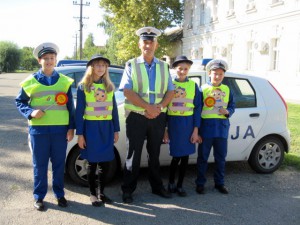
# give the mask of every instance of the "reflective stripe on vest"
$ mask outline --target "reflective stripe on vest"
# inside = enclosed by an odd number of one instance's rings
[[[223,115],[219,114],[219,112],[220,108],[224,108],[226,109],[228,104],[230,91],[228,86],[223,84],[217,87],[216,87],[206,84],[202,86],[203,98],[203,107],[201,117],[205,119],[208,118],[213,118],[226,119],[228,118]]]
[[[155,94],[155,105],[161,102],[167,90],[169,77],[168,74],[168,66],[165,62],[161,61],[158,63],[156,63],[155,89],[155,91],[149,91],[149,80],[146,68],[144,63],[137,63],[137,59],[130,60],[132,73],[133,91],[135,92],[144,100],[149,103],[150,101],[149,94]],[[127,99],[125,99],[125,111],[127,115],[131,110],[138,113],[143,114],[144,110],[143,108],[134,105]],[[162,111],[166,113],[166,108]]]
[[[175,86],[175,93],[174,98],[173,98],[168,106],[168,115],[179,116],[188,116],[193,115],[194,106],[193,101],[193,100],[195,96],[195,84],[196,83],[191,80],[190,80],[186,82],[182,82],[172,81]]]
[[[23,89],[30,98],[30,106],[34,109],[46,110],[44,116],[38,119],[34,118],[28,121],[29,125],[39,126],[46,125],[69,125],[69,113],[67,109],[66,105],[57,105],[55,101],[55,97],[57,93],[62,92],[67,93],[69,88],[74,80],[62,74],[59,74],[59,78],[57,82],[53,85],[47,86],[40,83],[32,76],[29,77],[22,82],[21,85]]]
[[[113,102],[113,91],[107,93],[105,89],[105,85],[103,84],[98,84],[94,83],[92,87],[90,92],[85,91],[84,89],[86,101],[86,106],[85,110],[84,119],[89,120],[111,120],[112,118]]]

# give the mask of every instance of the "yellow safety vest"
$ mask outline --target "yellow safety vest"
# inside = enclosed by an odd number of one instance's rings
[[[105,85],[101,83],[102,84],[98,84],[94,83],[92,89],[89,93],[85,90],[84,89],[86,101],[86,106],[84,115],[84,119],[89,120],[112,120],[113,100],[113,91],[112,91],[108,93],[105,89]]]
[[[228,104],[230,91],[228,86],[223,84],[217,87],[212,86],[207,84],[206,84],[202,86],[203,98],[203,107],[201,117],[205,119],[212,118],[226,119],[228,118],[223,115],[219,114],[219,110],[220,108],[224,108],[226,109]]]
[[[193,101],[195,96],[195,82],[191,80],[190,80],[186,82],[182,82],[172,81],[175,86],[175,93],[174,97],[169,104],[167,114],[173,116],[188,116],[193,115],[193,111],[194,107]]]
[[[30,98],[30,106],[34,109],[46,110],[44,116],[38,119],[34,118],[28,121],[30,125],[38,126],[49,125],[69,125],[69,113],[66,104],[62,105],[56,104],[55,99],[56,94],[60,92],[67,93],[69,88],[74,80],[62,74],[59,74],[59,78],[57,82],[53,85],[47,86],[40,83],[33,77],[35,76],[30,76],[27,78],[20,84],[23,89]]]
[[[149,94],[155,94],[155,105],[161,102],[164,96],[167,91],[169,75],[168,64],[160,60],[159,63],[156,63],[156,68],[155,87],[155,91],[149,91],[149,80],[146,68],[144,63],[138,63],[136,58],[129,61],[131,64],[131,73],[133,84],[133,91],[137,93],[142,99],[149,103],[150,101]],[[130,111],[136,112],[142,114],[144,113],[144,109],[133,104],[127,99],[125,99],[125,114],[128,115]],[[162,111],[166,113],[166,108]]]

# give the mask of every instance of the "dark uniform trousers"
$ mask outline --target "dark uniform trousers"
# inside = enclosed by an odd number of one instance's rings
[[[160,174],[160,165],[159,161],[160,149],[164,133],[166,122],[166,113],[160,113],[160,115],[154,119],[148,119],[144,116],[137,113],[131,112],[126,119],[126,133],[129,144],[128,142],[127,156],[125,164],[123,181],[122,188],[123,193],[132,193],[136,189],[138,176],[139,174],[141,156],[144,143],[145,140],[148,140],[146,145],[148,156],[148,177],[152,190],[159,190],[163,187],[163,183]]]

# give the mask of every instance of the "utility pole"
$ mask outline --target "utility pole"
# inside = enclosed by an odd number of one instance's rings
[[[79,25],[80,36],[79,41],[80,55],[79,57],[81,61],[82,58],[82,32],[83,24],[82,19],[88,19],[88,17],[86,18],[87,17],[82,17],[82,7],[85,6],[90,6],[90,2],[87,2],[83,4],[82,1],[84,0],[80,0],[80,4],[78,3],[76,2],[78,1],[73,1],[73,5],[78,5],[80,6],[80,10]],[[77,16],[76,18],[78,18]]]
[[[78,35],[76,31],[75,36],[76,37],[73,36],[74,39],[75,37],[75,41],[74,54],[74,59],[77,60],[77,37]]]

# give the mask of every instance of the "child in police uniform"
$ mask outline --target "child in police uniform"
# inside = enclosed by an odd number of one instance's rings
[[[76,133],[78,136],[78,144],[81,149],[81,157],[89,162],[88,169],[88,178],[90,193],[90,200],[92,205],[97,207],[105,203],[111,204],[113,201],[104,194],[105,180],[105,175],[110,161],[114,160],[114,142],[118,142],[120,128],[119,124],[118,111],[114,93],[114,86],[110,79],[108,68],[110,64],[110,60],[100,55],[94,55],[87,64],[87,69],[83,78],[79,85],[77,92],[76,121]],[[96,170],[98,165],[98,172]]]
[[[204,194],[204,186],[206,182],[205,174],[207,169],[207,162],[212,146],[213,148],[216,168],[214,174],[214,178],[215,188],[221,193],[228,194],[228,191],[224,184],[225,164],[225,160],[227,153],[227,142],[230,123],[229,124],[229,119],[235,111],[235,103],[232,92],[228,86],[222,83],[225,73],[228,68],[227,64],[224,60],[216,59],[211,61],[205,66],[210,78],[209,82],[201,87],[201,92],[203,99],[203,106],[201,116],[202,118],[200,130],[200,135],[203,143],[199,144],[198,151],[197,166],[198,172],[196,182],[196,192],[200,194]]]
[[[167,118],[168,123],[164,138],[164,142],[169,142],[170,148],[170,155],[173,157],[171,162],[170,169],[168,189],[170,193],[176,193],[182,197],[186,196],[186,192],[182,186],[189,158],[189,155],[195,153],[195,143],[199,142],[198,129],[200,126],[200,116],[201,108],[200,93],[198,85],[193,81],[187,78],[188,71],[193,63],[190,59],[189,61],[186,56],[177,56],[172,66],[175,68],[177,75],[173,82],[175,89],[174,97],[168,105]],[[178,169],[179,164],[179,172],[177,184],[175,184],[175,175]]]
[[[42,43],[34,49],[33,53],[41,66],[41,69],[24,80],[21,84],[21,89],[15,100],[18,109],[23,116],[28,119],[30,142],[32,154],[34,177],[34,186],[33,195],[35,200],[34,207],[40,211],[44,210],[44,204],[43,200],[47,192],[48,185],[47,180],[49,158],[52,164],[52,187],[59,206],[63,207],[67,207],[67,201],[64,196],[64,174],[67,142],[72,140],[74,135],[75,121],[75,114],[73,99],[71,89],[72,79],[54,70],[56,63],[59,50],[57,46],[53,43]]]

